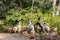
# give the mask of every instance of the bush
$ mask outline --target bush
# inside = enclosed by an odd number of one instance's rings
[[[60,30],[59,26],[60,28],[60,16],[55,16],[53,17],[50,12],[52,11],[50,10],[47,12],[43,14],[40,9],[37,9],[37,13],[30,13],[28,9],[16,10],[12,9],[10,10],[9,10],[6,16],[6,19],[4,21],[4,25],[14,25],[14,26],[20,21],[21,21],[23,26],[26,25],[28,25],[28,21],[26,20],[31,19],[33,24],[35,24],[38,20],[37,21],[38,16],[41,16],[41,20],[39,21],[43,21],[50,24],[48,25],[51,27],[57,27],[58,29],[58,33],[60,33],[59,29]],[[27,13],[27,11],[28,11],[28,12]]]

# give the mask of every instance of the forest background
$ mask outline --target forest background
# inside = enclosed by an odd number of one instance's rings
[[[13,27],[17,25],[19,21],[20,23],[21,21],[22,27],[22,28],[27,26],[28,25],[28,21],[26,21],[30,18],[31,19],[33,24],[35,24],[38,20],[37,19],[39,15],[40,17],[41,15],[41,20],[39,21],[43,21],[47,23],[49,23],[47,24],[51,27],[57,27],[58,29],[58,33],[60,33],[60,16],[58,12],[60,11],[58,9],[60,8],[59,4],[60,6],[59,0],[53,1],[55,0],[0,0],[0,32],[3,32],[5,27],[9,26],[12,27],[13,25]],[[55,1],[55,5],[54,3]],[[38,16],[37,16],[37,15],[38,15]]]

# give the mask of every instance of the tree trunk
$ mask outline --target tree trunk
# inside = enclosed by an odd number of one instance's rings
[[[32,9],[31,13],[33,13],[33,12],[34,0],[32,0]]]
[[[22,8],[22,0],[18,0],[19,2],[19,7]]]
[[[56,0],[52,0],[53,4],[53,15],[54,13],[53,17],[55,14],[56,4]]]
[[[53,0],[53,10],[55,10],[56,6],[56,0]]]
[[[60,13],[60,2],[59,0],[58,9],[56,15],[59,15]]]

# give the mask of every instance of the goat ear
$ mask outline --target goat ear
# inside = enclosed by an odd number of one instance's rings
[[[41,16],[38,16],[38,20],[40,20]]]

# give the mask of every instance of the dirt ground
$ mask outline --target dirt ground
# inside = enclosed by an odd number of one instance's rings
[[[0,40],[34,40],[36,39],[31,39],[21,34],[17,34],[11,33],[0,33]]]
[[[41,37],[37,36],[33,39],[29,39],[31,38],[25,36],[21,34],[11,33],[0,33],[0,40],[55,40],[60,40],[60,39],[55,39],[57,38],[53,39],[50,39],[42,37],[43,38],[41,39]]]

